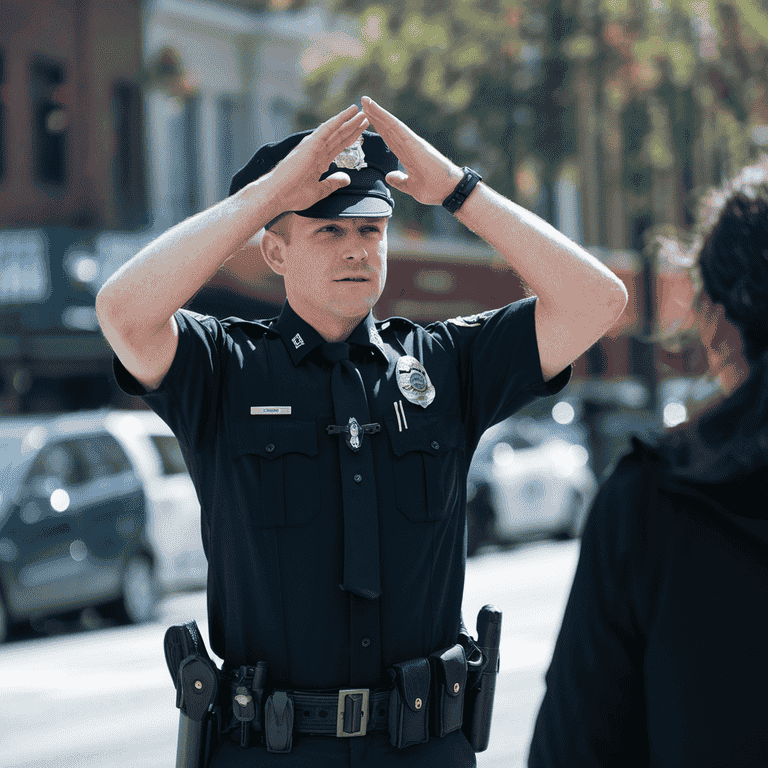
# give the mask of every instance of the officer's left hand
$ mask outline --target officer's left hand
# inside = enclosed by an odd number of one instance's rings
[[[387,174],[386,181],[392,187],[410,195],[423,204],[440,205],[453,191],[463,177],[462,170],[415,133],[396,117],[365,95],[362,99],[363,111],[387,144],[406,169],[406,173],[394,171]]]

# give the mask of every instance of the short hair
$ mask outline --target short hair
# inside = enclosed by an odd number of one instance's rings
[[[292,212],[288,211],[282,213],[270,221],[265,225],[265,229],[276,232],[287,244],[290,239],[290,221],[287,216]]]

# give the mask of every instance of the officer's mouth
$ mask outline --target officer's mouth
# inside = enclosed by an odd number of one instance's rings
[[[343,278],[334,280],[334,282],[348,282],[359,283],[368,282],[370,278],[362,277],[347,277]]]

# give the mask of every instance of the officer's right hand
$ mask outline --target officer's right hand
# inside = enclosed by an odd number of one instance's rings
[[[353,104],[345,110],[323,123],[295,147],[264,179],[269,188],[271,198],[280,202],[280,210],[275,215],[287,211],[304,210],[336,190],[351,183],[347,173],[337,172],[320,181],[320,176],[327,171],[330,165],[340,152],[354,143],[369,124],[367,117]]]

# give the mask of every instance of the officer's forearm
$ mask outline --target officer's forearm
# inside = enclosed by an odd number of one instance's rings
[[[96,303],[102,326],[108,325],[124,335],[136,334],[149,336],[167,323],[175,311],[184,306],[228,258],[233,255],[269,221],[281,212],[273,194],[269,194],[269,178],[251,184],[236,194],[174,226],[149,244],[110,277],[99,292]]]
[[[598,312],[591,315],[595,322],[600,322],[600,308],[604,311],[606,323],[610,326],[623,309],[626,299],[626,291],[621,280],[592,255],[535,214],[508,200],[481,182],[477,186],[456,214],[458,219],[497,250],[538,297],[539,303],[564,317],[582,318],[584,305],[588,305]]]

